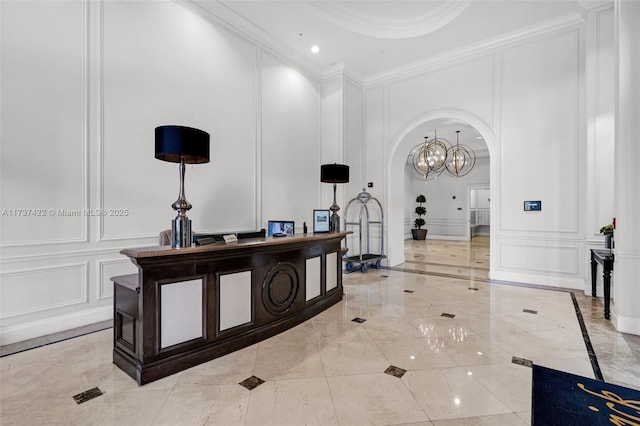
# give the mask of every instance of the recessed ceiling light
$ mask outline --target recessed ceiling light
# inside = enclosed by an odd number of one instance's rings
[[[477,139],[483,139],[482,136],[477,136]]]
[[[317,45],[313,45],[315,46],[312,46],[310,50],[311,50],[312,53],[317,53],[321,50],[320,49]]]

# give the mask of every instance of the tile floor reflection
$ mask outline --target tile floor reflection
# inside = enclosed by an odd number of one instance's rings
[[[0,425],[53,424],[76,425],[297,425],[306,424],[329,425],[525,425],[530,423],[531,368],[513,362],[519,359],[589,377],[595,377],[570,293],[487,282],[489,241],[475,238],[472,243],[450,242],[407,242],[407,263],[391,270],[374,270],[344,274],[344,300],[303,324],[260,343],[141,387],[111,363],[112,330],[105,330],[0,358]],[[602,301],[575,293],[605,381],[640,389],[640,337],[620,334],[603,317]],[[72,397],[97,386],[104,393],[78,406]],[[239,384],[255,376],[264,382],[249,390]]]

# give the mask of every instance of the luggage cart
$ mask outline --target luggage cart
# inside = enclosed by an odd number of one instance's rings
[[[363,191],[354,198],[349,201],[345,210],[345,230],[352,230],[351,239],[358,238],[358,253],[351,256],[344,255],[343,259],[347,271],[351,272],[357,269],[364,272],[370,267],[379,268],[381,265],[381,260],[387,257],[383,254],[384,244],[384,231],[383,210],[380,202],[363,188]],[[380,255],[371,253],[371,225],[374,225],[374,230],[378,235]],[[370,214],[375,212],[369,210],[369,205],[377,206],[375,213],[379,213],[379,220],[374,220]],[[345,238],[345,248],[348,249],[348,244],[349,238]],[[354,215],[354,207],[357,210]],[[356,216],[358,220],[354,220]]]

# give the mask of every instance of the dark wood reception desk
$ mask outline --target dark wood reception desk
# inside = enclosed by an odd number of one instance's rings
[[[113,362],[142,385],[245,347],[286,330],[314,316],[342,299],[341,241],[348,232],[341,233],[254,238],[227,244],[221,243],[177,249],[166,246],[148,247],[122,250],[138,268],[138,274],[114,277],[114,339]]]

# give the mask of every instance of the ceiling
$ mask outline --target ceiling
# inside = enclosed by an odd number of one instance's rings
[[[290,0],[286,1],[256,0],[192,0],[198,5],[211,11],[225,12],[226,19],[234,20],[237,25],[252,28],[266,38],[304,58],[320,72],[326,72],[341,67],[363,80],[391,70],[451,52],[463,47],[500,38],[549,21],[583,15],[587,0],[473,0],[317,1]],[[315,44],[321,49],[318,53],[312,53],[310,49]]]
[[[292,0],[281,1],[265,0],[189,0],[193,3],[217,16],[221,16],[229,24],[302,61],[319,73],[328,73],[334,70],[343,69],[364,82],[394,71],[463,49],[501,39],[543,24],[564,19],[569,20],[584,16],[585,10],[609,0],[394,0],[378,1],[362,0],[340,1],[326,0],[314,1]],[[455,131],[460,129],[460,143],[471,147],[479,157],[488,156],[488,147],[477,130],[467,124],[451,120],[435,120],[423,124],[406,136],[418,144],[437,130],[438,136],[455,143],[456,137]],[[315,44],[321,49],[317,54],[310,51]]]

